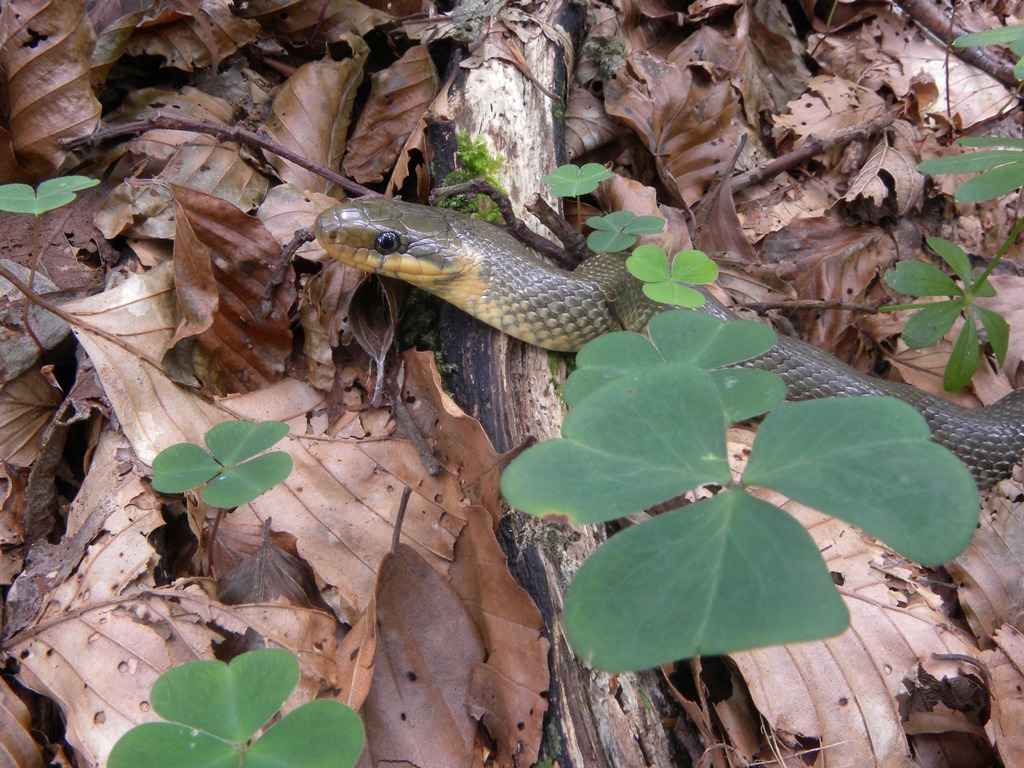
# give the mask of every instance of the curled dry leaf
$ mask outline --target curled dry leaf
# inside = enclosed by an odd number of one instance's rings
[[[170,184],[177,184],[211,194],[233,203],[243,210],[253,210],[263,200],[269,185],[268,179],[242,158],[236,144],[219,141],[213,137],[186,131],[150,130],[119,148],[119,156],[124,155],[115,172],[132,177],[117,186],[96,214],[96,227],[109,239],[121,234],[149,238],[173,238],[175,232]],[[186,87],[180,93],[174,94],[155,89],[146,89],[127,101],[114,122],[141,120],[162,116],[177,116],[226,124],[232,119],[233,109],[227,102]],[[144,157],[148,172],[156,174],[153,181],[134,181],[135,164]]]
[[[10,145],[21,167],[36,180],[43,180],[62,164],[67,155],[57,142],[90,134],[99,123],[100,105],[93,93],[88,62],[95,38],[80,0],[61,2],[39,3],[32,0],[11,0],[5,3],[0,19],[0,66],[5,78],[6,116]]]
[[[391,168],[407,140],[423,119],[427,108],[436,95],[440,83],[437,72],[426,46],[414,46],[386,70],[373,75],[371,93],[353,132],[344,163],[344,171],[362,184],[382,181],[387,170]]]
[[[0,751],[4,756],[4,764],[16,768],[43,768],[42,750],[31,735],[31,722],[28,709],[4,679],[0,678]]]
[[[763,3],[741,4],[737,21],[738,33],[747,25],[748,35],[736,35],[741,39],[732,42],[733,47],[738,44],[743,54],[744,76],[736,78],[749,125],[758,125],[762,114],[783,112],[786,104],[798,96],[811,74],[803,61],[804,43],[798,39],[792,20],[780,3]]]
[[[257,218],[248,216],[226,201],[185,187],[173,186],[178,233],[174,245],[175,291],[182,317],[165,360],[177,377],[199,381],[216,394],[251,391],[283,379],[292,350],[288,311],[295,297],[293,272],[289,265],[281,286],[273,293],[270,314],[264,315],[261,298],[282,251],[276,240]]]
[[[1024,719],[1024,640],[1018,627],[1005,624],[994,633],[996,649],[984,652],[983,658],[991,684],[992,708],[992,718],[989,729],[1004,766],[1015,766],[1024,764],[1024,730],[1020,727]]]
[[[366,47],[362,37],[375,28],[390,21],[393,13],[399,16],[405,15],[394,3],[388,2],[386,9],[375,9],[372,3],[366,4],[353,0],[333,0],[329,4],[308,2],[304,0],[258,0],[247,3],[240,11],[240,15],[259,21],[262,27],[269,29],[300,45],[307,45],[314,39],[330,43],[343,41],[352,46]]]
[[[163,58],[168,66],[188,72],[216,63],[255,39],[260,29],[256,23],[242,18],[232,11],[232,4],[226,0],[202,0],[176,7],[179,11],[169,23],[151,24],[136,30],[129,40],[126,49],[133,56],[150,55]]]
[[[624,136],[628,132],[620,123],[611,120],[605,111],[604,103],[584,87],[574,87],[569,93],[565,115],[566,149],[567,159],[571,161],[585,153],[606,145],[618,137]]]
[[[536,763],[543,734],[543,722],[547,707],[546,697],[550,682],[547,662],[549,645],[540,611],[509,573],[505,558],[493,534],[491,515],[480,506],[466,509],[468,523],[459,537],[451,570],[451,584],[480,631],[486,655],[472,670],[469,695],[466,704],[469,713],[481,721],[496,744],[498,765],[514,765],[517,760],[523,765]]]
[[[52,377],[47,377],[39,369],[30,369],[13,380],[0,385],[0,460],[15,467],[30,467],[38,455],[44,434],[63,396]]]
[[[867,219],[878,220],[884,215],[904,216],[912,210],[919,208],[924,192],[924,176],[916,169],[917,159],[899,148],[910,149],[910,142],[891,141],[888,133],[875,144],[863,166],[853,179],[844,199],[851,202],[862,199],[870,204]],[[908,123],[898,121],[894,126],[894,133],[911,130]]]
[[[274,98],[271,116],[263,128],[280,145],[303,156],[308,160],[333,170],[338,168],[345,149],[355,97],[362,81],[365,56],[358,55],[340,62],[326,60],[303,65],[280,88]],[[321,193],[340,199],[344,193],[335,183],[271,154],[268,159],[283,181],[291,183],[299,189]]]
[[[977,532],[964,552],[946,567],[949,573],[959,583],[958,597],[972,630],[983,644],[987,644],[1000,626],[1019,623],[1022,609],[1020,587],[1024,582],[1024,507],[1020,503],[1022,488],[1019,480],[1009,479],[1001,482],[983,501],[981,521]]]
[[[386,764],[465,766],[477,765],[477,723],[466,710],[473,670],[486,659],[483,642],[475,623],[450,585],[410,547],[401,543],[396,552],[385,555],[380,567],[376,592],[378,633],[372,683],[362,711],[368,739],[359,767]]]
[[[741,131],[736,119],[740,110],[738,99],[727,82],[707,86],[694,82],[688,72],[645,52],[630,55],[629,64],[616,79],[607,83],[605,105],[608,113],[620,118],[632,128],[654,156],[660,177],[678,198],[688,205],[696,204],[712,181],[726,173],[730,166]]]

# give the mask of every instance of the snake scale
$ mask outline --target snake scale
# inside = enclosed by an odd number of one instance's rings
[[[386,199],[368,199],[335,206],[318,215],[315,226],[316,237],[332,257],[358,269],[402,280],[425,289],[505,333],[546,349],[574,352],[595,336],[614,330],[641,330],[660,307],[646,297],[619,257],[598,255],[570,272],[549,265],[504,230],[454,212]],[[741,365],[777,373],[785,383],[789,399],[837,396],[891,395],[912,405],[924,416],[932,429],[933,439],[953,452],[970,468],[980,486],[986,487],[1005,477],[1024,454],[1024,388],[986,408],[969,409],[901,383],[866,376],[813,345],[781,335],[770,351]],[[702,310],[727,321],[736,317],[708,293]]]

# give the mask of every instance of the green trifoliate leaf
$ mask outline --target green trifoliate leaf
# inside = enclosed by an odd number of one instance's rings
[[[598,163],[589,163],[581,167],[570,164],[560,166],[551,174],[542,178],[542,182],[550,186],[552,194],[558,197],[575,197],[593,192],[601,181],[612,178],[611,172]]]
[[[219,473],[224,468],[200,446],[190,443],[180,443],[171,446],[159,453],[155,458],[153,464],[154,474],[152,484],[155,490],[164,493],[180,493],[201,486]]]
[[[855,398],[813,400],[783,404],[768,415],[760,426],[743,479],[744,484],[772,488],[803,504],[856,525],[911,560],[928,565],[939,565],[957,556],[969,542],[977,522],[977,490],[970,472],[951,452],[931,440],[931,431],[924,419],[912,406],[892,398],[859,397]]]
[[[224,471],[219,475],[210,480],[202,492],[202,497],[208,504],[226,508],[239,506],[250,502],[286,479],[292,470],[293,463],[290,455],[280,451],[273,451],[256,457]]]
[[[287,424],[277,421],[269,421],[257,423],[246,421],[227,421],[212,427],[205,436],[205,443],[211,454],[225,466],[231,466],[260,453],[281,440],[288,432]]]
[[[704,483],[726,483],[730,477],[725,450],[725,424],[722,402],[717,387],[706,372],[687,364],[667,363],[610,380],[574,404],[564,424],[561,439],[549,440],[525,451],[508,466],[501,479],[502,494],[518,509],[541,517],[554,516],[576,523],[604,522],[643,509]]]
[[[169,721],[203,731],[225,741],[240,744],[245,742],[279,710],[299,681],[299,667],[294,655],[282,649],[263,649],[239,655],[228,664],[212,660],[196,661],[173,668],[164,673],[153,686],[150,698],[154,711]]]
[[[800,642],[839,634],[848,624],[848,614],[812,539],[798,523],[778,508],[741,492],[724,492],[698,503],[659,516],[615,535],[583,564],[566,596],[565,623],[573,649],[591,665],[610,672],[643,669],[697,654],[718,655],[765,645]]]
[[[24,184],[9,184],[0,186],[0,210],[18,213],[30,213],[37,216],[73,202],[77,192],[99,185],[100,181],[82,176],[70,176],[43,181],[36,189]]]

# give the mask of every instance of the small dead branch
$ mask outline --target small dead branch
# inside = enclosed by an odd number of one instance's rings
[[[882,131],[894,123],[897,117],[897,113],[887,113],[880,116],[821,137],[814,135],[809,136],[803,146],[759,167],[733,177],[729,182],[733,194],[746,187],[774,177],[779,174],[800,165],[816,155],[859,139],[866,139]]]
[[[895,0],[895,4],[901,8],[916,23],[946,45],[949,51],[963,61],[980,69],[1011,89],[1016,90],[1020,87],[1020,83],[1014,75],[1011,64],[982,47],[971,47],[961,48],[950,46],[953,38],[969,32],[948,16],[941,8],[929,0]]]
[[[92,147],[110,139],[141,134],[154,129],[189,131],[212,136],[221,140],[235,142],[272,153],[336,184],[355,196],[380,197],[379,193],[374,192],[327,168],[315,163],[281,146],[276,142],[261,134],[209,121],[167,116],[157,116],[144,120],[136,121],[98,131],[88,136],[61,142],[62,148],[69,151],[85,147]]]

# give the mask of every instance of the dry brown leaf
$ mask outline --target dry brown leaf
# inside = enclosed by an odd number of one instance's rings
[[[141,89],[128,95],[107,119],[113,125],[164,117],[179,117],[228,125],[232,122],[235,114],[235,107],[226,101],[187,85],[179,91],[170,91],[156,87]],[[114,176],[133,176],[137,174],[158,174],[182,147],[197,143],[214,145],[219,141],[213,137],[184,130],[152,129],[109,150],[102,156],[105,163],[120,163],[115,167]]]
[[[743,76],[738,84],[742,97],[744,109],[749,125],[759,125],[762,114],[781,113],[787,104],[798,96],[810,74],[803,61],[803,43],[798,39],[788,12],[779,0],[762,1],[743,5],[737,15],[737,30],[729,39],[729,46],[742,49]]]
[[[156,3],[148,9],[128,2],[110,2],[108,3],[93,3],[86,10],[97,38],[90,57],[90,66],[95,82],[105,82],[110,70],[126,50],[130,36],[156,9]]]
[[[405,484],[415,488],[402,534],[441,570],[445,570],[462,524],[461,509],[470,499],[488,496],[493,504],[497,489],[497,465],[477,423],[474,439],[467,438],[468,421],[440,391],[434,371],[427,382],[417,383],[417,373],[407,366],[406,401],[414,417],[429,437],[436,434],[441,461],[451,470],[437,479],[426,477],[416,449],[404,441],[382,442],[383,432],[364,416],[361,440],[328,438],[322,395],[297,381],[285,380],[264,390],[210,404],[170,381],[149,362],[163,353],[175,324],[169,269],[157,268],[103,294],[70,304],[68,310],[92,324],[124,338],[127,349],[81,328],[78,333],[98,371],[110,401],[137,455],[149,464],[160,449],[181,441],[200,442],[209,427],[228,418],[277,419],[290,423],[292,434],[281,447],[292,454],[295,469],[286,481],[235,513],[242,522],[258,523],[272,516],[274,530],[295,536],[299,554],[327,585],[323,596],[340,618],[354,625],[370,600],[380,557],[389,548],[400,490]]]
[[[356,710],[361,709],[369,693],[374,673],[374,661],[378,638],[378,629],[376,599],[375,594],[370,600],[362,616],[339,644],[336,657],[338,686],[340,693],[337,699]]]
[[[1024,729],[1020,726],[1024,719],[1024,643],[1019,628],[1004,625],[994,633],[997,649],[984,652],[983,657],[991,681],[992,717],[990,723],[991,733],[1003,764],[1008,768],[1024,765]]]
[[[7,0],[0,16],[0,69],[4,73],[5,120],[14,154],[20,166],[37,181],[52,174],[64,161],[66,153],[57,142],[90,134],[99,125],[100,105],[92,91],[88,60],[95,38],[80,0],[40,3],[33,0]],[[14,179],[4,178],[5,183]]]
[[[1020,481],[1009,479],[1001,482],[984,497],[980,527],[965,551],[946,567],[950,574],[959,584],[958,598],[973,632],[984,647],[989,647],[994,633],[1002,625],[1020,626],[1024,616],[1024,595],[1020,592],[1024,581],[1024,506],[1020,501],[1022,491]]]
[[[481,632],[487,661],[476,664],[472,672],[467,709],[472,716],[480,719],[497,745],[497,757],[502,765],[531,765],[537,760],[543,733],[543,722],[547,707],[546,696],[550,682],[547,662],[549,646],[540,612],[526,593],[510,575],[504,556],[494,536],[491,517],[484,508],[472,507],[466,510],[468,524],[463,530],[456,545],[455,559],[450,570],[451,585]]]
[[[171,5],[178,12],[170,23],[156,24],[152,23],[135,31],[126,46],[127,52],[134,56],[151,55],[163,58],[167,65],[187,72],[216,63],[255,39],[260,29],[256,23],[244,19],[232,12],[232,3],[228,0],[201,0],[197,2]]]
[[[4,679],[0,678],[0,763],[7,768],[40,768],[44,765],[40,746],[34,740],[30,731],[32,727],[28,709]]]
[[[792,281],[800,299],[827,300],[856,304],[869,303],[876,297],[872,291],[877,288],[879,275],[892,265],[897,257],[893,241],[879,227],[847,225],[834,217],[800,218],[765,239],[763,257],[766,262],[776,263],[779,278]],[[826,349],[860,354],[862,344],[856,333],[847,341],[848,348],[841,351],[839,343],[850,328],[856,329],[862,316],[851,310],[835,310],[824,312],[812,310],[801,315],[801,329],[808,340]]]
[[[198,583],[154,590],[153,569],[157,558],[147,536],[164,522],[160,502],[129,463],[122,460],[126,448],[123,437],[107,428],[95,452],[93,467],[71,509],[65,541],[52,548],[52,556],[25,576],[48,580],[41,597],[42,615],[6,639],[5,650],[19,659],[19,679],[27,686],[54,699],[65,715],[68,739],[86,766],[101,766],[114,743],[132,725],[155,718],[148,704],[149,690],[157,676],[173,666],[199,658],[213,658],[213,643],[251,631],[273,644],[299,653],[304,676],[293,702],[309,700],[322,690],[334,687],[334,617],[327,613],[277,603],[252,604],[227,608],[211,599]]]
[[[439,78],[426,46],[414,46],[389,68],[373,75],[370,97],[361,113],[350,140],[343,166],[346,173],[361,183],[380,182],[394,163],[407,140],[423,119],[427,108],[437,93]]]
[[[861,86],[838,77],[821,75],[811,79],[807,86],[807,92],[799,99],[788,104],[791,114],[774,116],[773,121],[779,134],[790,133],[796,137],[794,148],[800,147],[810,135],[822,136],[853,126],[879,116],[886,110],[885,101],[875,93]]]
[[[875,144],[863,166],[853,179],[844,199],[851,203],[863,198],[871,204],[867,220],[878,220],[885,215],[904,216],[912,210],[919,208],[924,192],[924,176],[916,169],[917,159],[902,151],[899,143],[890,141],[889,132]],[[910,130],[909,125],[901,120],[894,124],[894,132]],[[905,140],[901,143],[904,149],[909,149],[909,142]]]
[[[932,658],[934,653],[971,655],[979,653],[970,638],[954,630],[940,607],[942,597],[930,593],[917,569],[899,560],[848,526],[811,512],[797,512],[793,503],[785,506],[803,522],[822,550],[829,568],[843,580],[840,589],[851,612],[851,627],[837,639],[765,649],[731,656],[746,680],[755,703],[781,745],[797,751],[812,743],[822,747],[814,766],[908,766],[911,753],[901,722],[898,698],[908,679],[915,679],[919,666],[937,677],[954,678],[976,670]]]
[[[485,660],[485,650],[477,627],[450,585],[410,547],[401,544],[395,553],[386,555],[381,565],[376,593],[378,633],[373,680],[362,711],[368,741],[358,766],[375,766],[399,764],[450,766],[472,766],[476,755],[477,724],[467,711],[474,668]]]
[[[337,169],[345,149],[355,97],[362,80],[365,57],[357,56],[341,62],[326,60],[303,65],[284,83],[275,95],[271,116],[263,129],[280,145],[326,168]],[[345,194],[338,185],[275,155],[269,155],[268,160],[283,181],[291,183],[298,189],[321,193],[341,200]]]
[[[268,230],[282,246],[289,244],[298,231],[308,226],[318,213],[337,204],[337,200],[326,195],[305,192],[290,184],[281,184],[272,188],[262,202],[256,214]],[[315,262],[325,262],[330,258],[315,239],[302,245],[296,255],[303,259]]]
[[[696,247],[710,254],[727,254],[730,260],[748,264],[758,264],[760,259],[743,232],[728,183],[720,183],[713,187],[703,201],[694,221],[694,243]]]
[[[262,295],[280,256],[279,244],[258,219],[244,214],[229,202],[185,187],[174,186],[177,233],[174,246],[175,292],[182,318],[164,361],[179,381],[199,380],[205,388],[218,394],[256,390],[282,379],[292,351],[288,312],[295,297],[293,272],[290,266],[285,270],[283,282],[272,295],[269,316],[262,308]]]
[[[618,137],[625,135],[626,129],[617,121],[611,120],[605,111],[604,102],[585,88],[575,86],[569,93],[565,115],[566,149],[567,159],[571,161],[575,158],[609,143]]]
[[[136,237],[171,238],[175,235],[170,184],[177,184],[214,195],[235,204],[243,210],[253,210],[263,200],[269,185],[268,179],[241,157],[237,145],[201,134],[185,131],[152,130],[118,148],[106,158],[109,162],[119,161],[113,172],[117,176],[132,176],[115,188],[96,215],[96,227],[109,239],[121,233]],[[165,115],[212,121],[226,124],[231,121],[234,110],[229,103],[191,88],[186,88],[176,95],[152,88],[140,91],[122,105],[115,122],[141,120]],[[135,174],[156,174],[153,181],[134,181]]]
[[[62,399],[62,395],[55,381],[40,370],[31,369],[12,381],[0,385],[0,460],[14,466],[29,467],[38,455],[44,433]]]
[[[709,87],[695,83],[687,71],[649,54],[642,52],[630,55],[629,64],[616,79],[607,83],[605,105],[608,112],[630,125],[654,156],[661,178],[677,197],[688,205],[696,204],[713,180],[724,175],[730,166],[741,131],[736,118],[741,108],[728,82]]]
[[[269,526],[272,520],[261,529],[258,548],[246,555],[232,546],[233,533],[246,526],[236,523],[229,525],[230,518],[218,527],[216,541],[213,546],[212,558],[215,564],[231,556],[239,559],[231,569],[220,567],[213,570],[218,576],[218,599],[227,606],[251,603],[282,602],[295,606],[326,609],[318,600],[319,592],[312,572],[307,565],[274,541]]]
[[[734,195],[734,203],[743,228],[751,242],[756,242],[771,233],[779,230],[796,219],[824,216],[833,205],[838,196],[828,181],[817,178],[806,179],[798,185],[789,174],[782,174],[775,178],[741,190]]]
[[[403,15],[395,5],[389,2],[386,9],[375,9],[373,3],[364,4],[355,0],[332,0],[328,2],[303,0],[254,0],[247,3],[239,15],[258,20],[264,27],[284,36],[296,44],[307,45],[314,39],[330,42],[344,41],[353,46],[365,46],[361,38],[376,27],[386,23],[393,18],[390,14]]]
[[[997,114],[1009,97],[1006,87],[955,56],[947,56],[942,47],[921,31],[907,15],[886,7],[875,7],[870,20],[862,25],[855,25],[840,33],[832,32],[820,39],[814,35],[809,40],[810,47],[817,51],[816,58],[839,76],[856,83],[874,93],[887,87],[899,99],[908,99],[914,112],[925,106],[930,116],[945,121],[951,117],[954,127],[961,128],[973,125]],[[933,104],[918,104],[915,89],[922,82],[934,89],[935,99]]]

